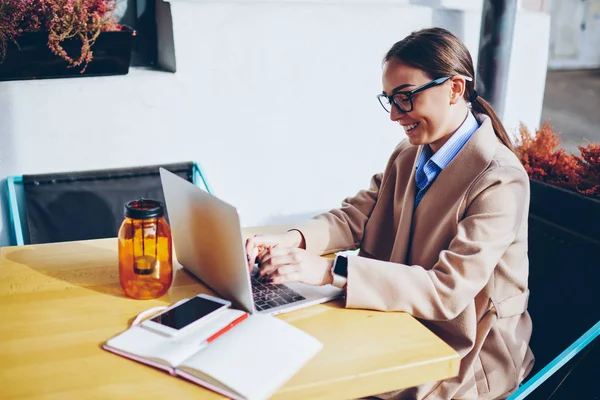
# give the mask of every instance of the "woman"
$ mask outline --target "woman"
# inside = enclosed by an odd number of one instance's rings
[[[317,285],[333,283],[346,289],[346,307],[409,312],[460,353],[461,365],[458,377],[396,392],[377,395],[382,398],[475,399],[504,398],[514,391],[533,366],[533,356],[528,346],[532,327],[527,308],[528,291],[527,224],[529,201],[528,176],[513,151],[507,133],[489,104],[476,94],[472,59],[464,44],[450,32],[439,27],[415,32],[394,45],[384,58],[383,92],[378,98],[393,122],[399,122],[408,137],[395,148],[384,172],[373,177],[370,188],[344,201],[341,208],[318,216],[284,234],[253,237],[246,242],[250,265],[259,257],[262,277],[273,283],[296,281]],[[359,248],[359,255],[333,260],[318,255]]]

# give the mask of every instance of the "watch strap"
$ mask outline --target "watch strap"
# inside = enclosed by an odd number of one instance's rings
[[[331,272],[333,277],[332,285],[340,289],[344,289],[347,283],[347,258],[341,255],[337,255],[334,262]]]

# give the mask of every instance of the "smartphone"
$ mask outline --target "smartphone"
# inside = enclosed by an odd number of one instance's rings
[[[176,336],[186,332],[206,321],[220,312],[231,306],[231,302],[205,294],[200,294],[192,298],[183,300],[174,304],[159,314],[149,319],[142,322],[141,326],[168,336]]]

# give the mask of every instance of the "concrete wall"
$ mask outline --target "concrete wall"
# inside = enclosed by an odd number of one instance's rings
[[[382,170],[393,148],[405,135],[388,117],[374,98],[381,90],[381,59],[391,45],[414,30],[434,25],[443,25],[460,35],[476,58],[481,14],[480,1],[465,2],[465,7],[458,9],[433,1],[272,0],[268,1],[172,1],[171,6],[177,74],[133,68],[127,76],[12,82],[0,83],[0,178],[17,174],[116,167],[188,160],[199,160],[216,194],[240,208],[244,226],[294,221],[338,205],[342,199],[367,186],[371,175]],[[540,120],[547,53],[530,49],[548,46],[547,15],[522,11],[517,21],[517,34],[525,36],[513,44],[514,86],[509,90],[505,122],[509,129],[516,129],[520,120],[536,127]],[[5,203],[2,195],[0,227],[0,245],[11,244]]]
[[[552,20],[550,45],[549,68],[554,69],[577,69],[600,68],[600,0],[551,0],[550,9]]]

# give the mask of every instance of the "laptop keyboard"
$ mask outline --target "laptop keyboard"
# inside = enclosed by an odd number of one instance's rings
[[[252,276],[251,278],[253,297],[256,309],[260,311],[269,309],[285,305],[299,301],[304,300],[305,298],[290,288],[282,284],[265,284],[259,279]]]

